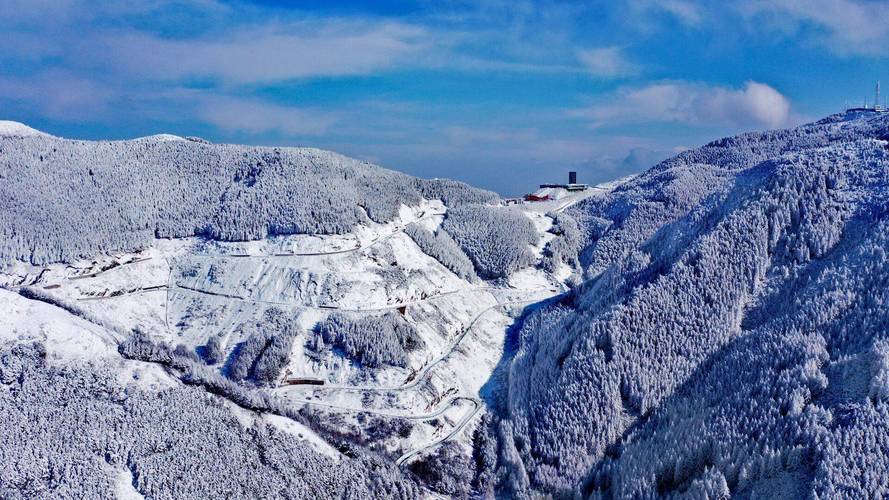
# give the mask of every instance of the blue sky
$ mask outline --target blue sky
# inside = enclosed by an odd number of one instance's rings
[[[389,1],[385,2],[161,0],[155,1],[5,0],[0,6],[0,119],[18,120],[56,135],[75,138],[128,138],[162,132],[201,136],[217,142],[311,146],[330,149],[423,177],[452,177],[513,196],[577,170],[582,181],[598,182],[635,172],[674,152],[740,131],[785,127],[818,118],[871,97],[874,80],[883,79],[889,87],[889,22],[889,3],[858,0],[740,0],[732,3],[688,0],[626,0],[571,2],[501,1]]]

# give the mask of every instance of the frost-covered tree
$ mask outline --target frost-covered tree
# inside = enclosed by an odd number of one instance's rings
[[[441,228],[452,237],[472,261],[479,274],[485,278],[500,278],[507,277],[515,271],[533,263],[535,259],[529,246],[537,244],[539,235],[532,221],[519,210],[511,207],[494,207],[483,205],[466,205],[448,211]]]
[[[157,341],[143,332],[135,331],[127,340],[119,344],[118,351],[124,358],[160,364],[173,369],[186,384],[202,386],[209,392],[222,396],[243,407],[253,410],[273,413],[294,418],[296,414],[280,401],[266,392],[259,391],[250,386],[236,382],[222,375],[218,369],[208,366],[199,360],[193,352],[181,346],[172,349],[166,344]]]
[[[574,218],[564,213],[547,213],[553,220],[553,224],[550,230],[555,236],[546,245],[541,263],[541,267],[548,272],[554,272],[560,264],[567,264],[573,268],[579,266],[579,254],[582,249],[584,241],[580,228]]]
[[[98,316],[81,307],[77,304],[67,300],[63,300],[56,296],[38,287],[26,286],[18,289],[19,294],[29,299],[44,302],[62,309],[73,315],[102,326],[112,331],[123,334],[128,334],[125,328],[111,320],[105,319]]]
[[[473,264],[455,241],[447,232],[440,230],[434,233],[413,222],[405,228],[405,234],[412,238],[421,250],[426,254],[434,258],[448,269],[461,278],[469,280],[473,279],[475,275]]]
[[[302,148],[272,148],[211,144],[185,140],[75,141],[46,136],[25,137],[1,136],[0,149],[0,262],[19,260],[40,264],[93,256],[99,252],[136,250],[150,244],[154,238],[199,236],[222,240],[252,240],[280,234],[343,234],[367,218],[377,222],[389,222],[397,216],[401,205],[416,206],[423,197],[443,200],[452,205],[496,202],[496,195],[455,181],[418,179],[329,152]]]
[[[885,357],[889,320],[889,163],[889,116],[872,114],[863,118],[838,116],[795,129],[749,134],[717,141],[664,162],[606,196],[592,197],[567,211],[582,225],[589,223],[580,257],[587,278],[562,305],[535,309],[523,322],[494,405],[497,415],[478,443],[496,442],[496,472],[485,475],[498,493],[522,495],[538,493],[599,498],[645,498],[673,495],[801,498],[882,497],[889,493],[885,383]]]
[[[286,498],[418,498],[422,493],[415,481],[401,473],[392,463],[359,448],[338,460],[319,454],[303,441],[258,419],[247,429],[223,401],[195,387],[180,386],[159,391],[142,387],[135,381],[125,386],[113,373],[114,367],[47,364],[43,346],[19,343],[0,347],[0,464],[0,497],[13,499],[36,498],[106,498],[123,483],[145,498],[192,498],[196,497],[259,498],[271,495]]]
[[[440,446],[427,456],[422,457],[410,463],[409,468],[413,473],[420,477],[423,483],[435,491],[451,497],[466,497],[471,490],[473,475],[473,468],[469,459],[459,445],[452,441]]]
[[[318,324],[315,332],[326,344],[341,349],[349,357],[368,367],[374,368],[389,365],[406,367],[408,363],[408,352],[424,348],[424,344],[415,327],[395,312],[390,312],[380,316],[370,316],[354,317],[344,313],[333,313]]]
[[[211,335],[201,353],[207,364],[214,365],[222,362],[225,356],[225,345],[224,336],[221,334]]]
[[[228,374],[234,381],[242,381],[248,378],[260,383],[271,384],[276,381],[289,361],[293,343],[296,337],[300,332],[296,325],[295,319],[287,315],[279,309],[272,308],[265,311],[261,320],[242,324],[239,329],[246,338],[244,342],[235,348],[228,366]]]
[[[440,200],[448,207],[458,207],[467,204],[491,204],[497,202],[499,197],[492,192],[473,188],[468,189],[467,185],[461,182],[447,179],[435,179],[429,180],[415,179],[414,183],[416,188],[425,199]]]

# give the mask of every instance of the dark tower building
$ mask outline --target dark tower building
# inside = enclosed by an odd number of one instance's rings
[[[571,171],[570,173],[569,171],[569,179],[568,183],[571,184],[576,184],[577,182],[577,174],[575,171]]]

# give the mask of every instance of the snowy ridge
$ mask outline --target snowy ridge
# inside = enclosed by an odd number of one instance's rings
[[[32,128],[19,122],[4,120],[0,120],[0,136],[29,137],[53,137],[48,134]]]
[[[19,122],[7,120],[0,120],[0,136],[27,137],[44,137],[51,138],[56,137],[28,126]],[[176,135],[164,133],[160,133],[147,136],[130,139],[126,141],[144,141],[148,142],[155,141],[185,141],[186,139]]]
[[[156,141],[160,142],[165,141],[185,141],[186,139],[182,137],[176,135],[170,134],[163,133],[147,136],[141,137],[131,140],[136,141]]]
[[[505,360],[497,414],[487,429],[487,487],[521,496],[537,492],[598,498],[631,498],[676,495],[696,497],[883,497],[889,493],[887,441],[889,405],[885,397],[889,260],[886,253],[889,222],[889,118],[872,114],[865,116],[838,115],[796,129],[749,134],[723,139],[667,160],[603,197],[589,199],[566,211],[586,232],[581,259],[587,277],[566,302],[536,311],[522,325],[516,350]]]
[[[418,206],[423,199],[438,200],[455,207],[463,203],[496,203],[497,195],[455,181],[419,179],[330,152],[307,148],[277,148],[214,144],[164,135],[126,141],[74,141],[30,133],[26,135],[0,135],[0,173],[3,179],[0,189],[0,265],[18,260],[38,264],[85,259],[106,251],[132,251],[147,247],[156,238],[178,238],[195,236],[224,241],[261,240],[269,236],[297,234],[346,234],[368,221],[379,223],[393,221],[402,205]]]

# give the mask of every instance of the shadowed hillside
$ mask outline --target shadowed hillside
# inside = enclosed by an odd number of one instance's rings
[[[509,363],[507,381],[500,385],[501,409],[485,433],[498,444],[480,450],[482,488],[526,494],[532,491],[626,498],[685,493],[698,497],[728,494],[799,497],[816,492],[821,498],[889,493],[887,439],[889,427],[886,287],[889,282],[889,161],[886,141],[889,117],[873,114],[863,116],[839,115],[792,130],[747,134],[717,141],[666,161],[608,195],[582,203],[568,211],[587,232],[581,258],[587,277],[565,304],[534,312],[519,333],[520,347]]]

